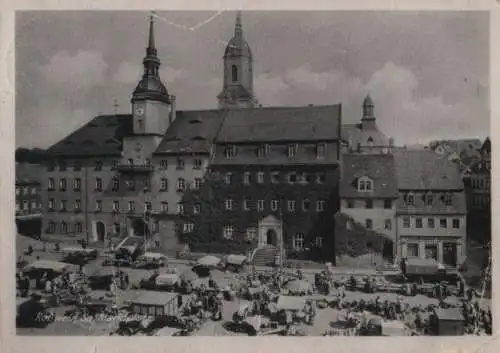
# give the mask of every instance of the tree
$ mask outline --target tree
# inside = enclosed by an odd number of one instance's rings
[[[21,163],[40,164],[44,162],[48,159],[48,154],[46,150],[39,148],[35,148],[31,149],[22,147],[18,147],[15,152],[15,158],[16,162]]]

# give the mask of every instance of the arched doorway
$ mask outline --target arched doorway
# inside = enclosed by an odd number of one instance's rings
[[[135,219],[132,224],[133,234],[134,236],[143,237],[149,237],[150,233],[149,227],[143,219]]]
[[[102,221],[98,221],[96,224],[96,229],[97,237],[98,241],[103,242],[104,242],[105,238],[106,231],[105,230],[105,226],[103,222]]]
[[[277,244],[277,235],[275,230],[273,229],[268,229],[266,233],[266,244],[269,245],[276,246]]]
[[[382,253],[384,260],[391,262],[394,260],[394,245],[392,241],[390,240],[384,240]]]

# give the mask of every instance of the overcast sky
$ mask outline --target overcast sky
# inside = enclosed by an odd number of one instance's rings
[[[254,53],[254,84],[257,97],[263,106],[287,106],[343,103],[343,123],[355,123],[360,119],[362,99],[369,92],[375,102],[375,111],[380,128],[400,144],[422,143],[435,138],[484,137],[489,134],[489,25],[487,13],[475,12],[243,12],[244,34]],[[130,96],[142,72],[142,61],[147,43],[148,25],[146,12],[61,12],[18,12],[16,26],[16,146],[48,147],[99,114],[114,113],[114,98],[118,103],[120,113],[130,113]],[[179,109],[211,109],[217,106],[216,96],[221,90],[222,60],[225,44],[232,36],[236,12],[224,12],[192,30],[188,29],[214,16],[215,12],[160,12],[156,24],[156,43],[162,64],[161,76],[170,93],[176,95]]]

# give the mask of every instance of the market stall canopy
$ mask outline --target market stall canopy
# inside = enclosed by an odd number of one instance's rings
[[[114,276],[115,274],[115,272],[114,268],[110,267],[98,267],[100,268],[96,268],[94,272],[91,275],[91,277],[105,277]]]
[[[312,284],[306,281],[302,280],[295,280],[288,282],[284,287],[293,293],[304,292],[312,291]]]
[[[176,335],[182,331],[178,328],[170,327],[166,326],[157,331],[154,335],[157,336],[172,336]]]
[[[139,257],[139,259],[150,260],[159,260],[166,259],[166,256],[160,253],[148,252],[146,252]]]
[[[48,270],[56,272],[63,272],[67,270],[76,270],[77,266],[70,264],[56,261],[44,260],[37,260],[26,266],[23,270]]]
[[[369,319],[367,324],[368,326],[377,327],[382,327],[383,323],[382,319],[379,317],[376,316]]]
[[[445,309],[441,308],[437,308],[434,312],[435,315],[438,320],[451,321],[462,321],[465,319],[464,318],[460,309],[458,308],[449,308]]]
[[[229,255],[226,260],[227,265],[228,264],[235,265],[242,265],[247,261],[247,257],[243,255]]]
[[[158,275],[155,280],[156,285],[160,286],[165,285],[173,285],[178,282],[179,278],[179,275],[175,273],[164,273],[159,275]]]
[[[406,263],[406,274],[421,274],[423,275],[428,274],[435,274],[442,270],[443,266],[433,259],[409,258]]]
[[[159,306],[166,305],[177,297],[177,294],[173,293],[163,292],[157,291],[137,290],[132,292],[129,301],[131,304],[148,305],[152,305]]]
[[[270,321],[265,317],[259,315],[255,316],[247,317],[243,322],[247,325],[251,327],[255,332],[259,332],[262,326],[266,324],[266,323]]]
[[[185,271],[181,274],[180,278],[185,281],[194,281],[198,279],[199,277],[195,272],[190,269]]]
[[[281,295],[278,299],[277,306],[278,310],[303,310],[305,306],[306,302],[304,297],[291,296],[287,296]]]
[[[201,258],[197,261],[197,264],[201,266],[205,266],[209,267],[216,266],[222,261],[219,258],[211,255],[208,255]]]
[[[382,335],[385,336],[405,336],[407,331],[403,322],[399,321],[386,321],[382,322]]]

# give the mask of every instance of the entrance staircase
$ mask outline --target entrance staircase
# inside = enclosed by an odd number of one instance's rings
[[[261,247],[255,249],[251,257],[251,263],[255,266],[259,267],[270,266],[274,267],[280,260],[280,248],[273,246],[267,246]]]

